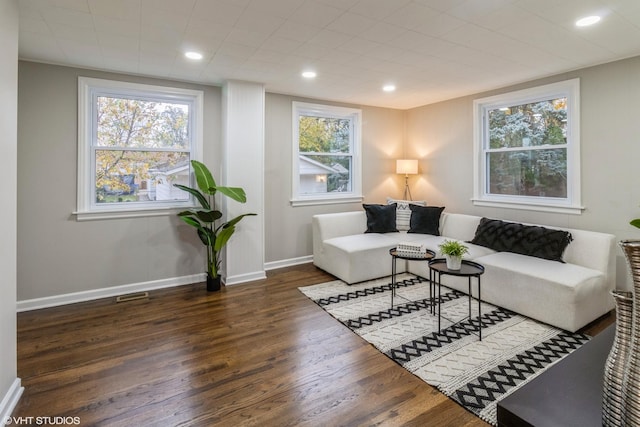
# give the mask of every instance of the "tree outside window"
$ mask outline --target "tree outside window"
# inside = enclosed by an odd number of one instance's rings
[[[189,136],[189,105],[185,104],[161,102],[102,96],[97,96],[97,126],[95,148],[95,191],[96,203],[111,203],[144,202],[160,200],[185,200],[189,198],[188,194],[173,187],[172,183],[189,184],[190,141]]]
[[[173,184],[191,185],[190,160],[201,160],[203,92],[199,91],[80,77],[79,82],[78,195],[78,219],[98,219],[113,216],[133,216],[163,214],[172,214],[166,209],[186,207],[192,203],[189,194],[177,189]],[[143,212],[139,214],[130,214],[136,211]]]
[[[567,98],[559,98],[514,106],[498,108],[488,111],[489,142],[488,157],[489,193],[525,196],[567,198],[567,146],[566,129],[567,115],[566,104]]]
[[[300,192],[305,193],[351,192],[351,187],[352,156],[351,151],[351,120],[345,119],[309,116],[299,116],[299,152],[304,160],[311,160],[327,167],[326,187],[308,186],[304,184],[308,178],[308,174],[300,174]]]
[[[360,110],[324,105],[293,102],[294,135],[293,190],[292,205],[358,201],[361,200],[360,153]]]
[[[580,203],[579,80],[575,79],[520,91],[474,100],[474,143],[476,154],[474,181],[474,204],[481,206],[490,206],[572,213],[580,213],[583,208]]]

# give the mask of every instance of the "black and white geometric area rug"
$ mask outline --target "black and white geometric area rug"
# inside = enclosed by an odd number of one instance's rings
[[[477,340],[478,320],[477,302],[472,303],[472,320],[461,320],[468,316],[468,299],[465,294],[442,287],[442,317],[442,331],[437,330],[437,316],[430,313],[429,282],[409,274],[398,275],[399,288],[391,308],[390,277],[349,286],[340,280],[298,288],[309,298],[338,320],[390,358],[488,423],[496,425],[496,406],[498,402],[589,340],[589,336],[564,331],[486,303],[482,303],[482,341]]]

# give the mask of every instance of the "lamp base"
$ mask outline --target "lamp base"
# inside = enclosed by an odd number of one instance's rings
[[[412,202],[412,197],[408,183],[408,175],[405,175],[405,185],[403,199],[406,200],[411,200]]]

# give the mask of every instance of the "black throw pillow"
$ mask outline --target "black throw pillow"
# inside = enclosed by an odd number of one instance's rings
[[[482,218],[471,243],[490,248],[497,251],[510,252],[556,261],[563,262],[562,256],[567,246],[573,240],[571,235],[568,231],[551,229],[539,226],[524,225],[522,224]]]
[[[406,232],[411,233],[427,234],[439,236],[440,215],[445,208],[443,207],[425,206],[421,206],[410,204],[409,206],[411,210],[410,225],[410,229]]]
[[[499,252],[504,251],[508,251],[513,245],[514,240],[518,238],[517,234],[520,228],[520,224],[507,222],[485,218],[482,218],[476,230],[475,235],[470,243],[489,248]]]
[[[363,204],[367,217],[367,229],[364,233],[380,233],[397,232],[396,223],[396,217],[397,203],[387,205],[371,204]]]

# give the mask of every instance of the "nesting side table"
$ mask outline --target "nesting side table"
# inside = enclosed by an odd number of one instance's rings
[[[397,248],[392,248],[389,252],[392,258],[392,267],[391,298],[391,307],[393,307],[394,301],[396,294],[397,284],[396,280],[397,268],[396,264],[398,259],[404,260],[417,261],[430,261],[435,257],[435,253],[431,250],[427,250],[426,253],[413,256],[406,255],[397,251]],[[431,279],[429,282],[430,290],[429,296],[432,302],[433,301],[432,286]],[[433,304],[432,307],[433,310]]]
[[[452,270],[447,267],[445,258],[437,258],[429,261],[430,281],[433,284],[435,292],[435,286],[437,286],[437,294],[438,330],[441,331],[441,276],[446,275],[468,277],[468,290],[469,314],[467,318],[459,320],[456,324],[468,318],[471,319],[471,313],[473,297],[471,292],[472,286],[472,278],[476,278],[477,282],[478,294],[477,298],[478,306],[478,323],[479,321],[478,332],[479,340],[482,340],[481,296],[481,281],[480,277],[484,272],[484,267],[476,262],[466,260],[462,260],[462,264],[460,270]]]

